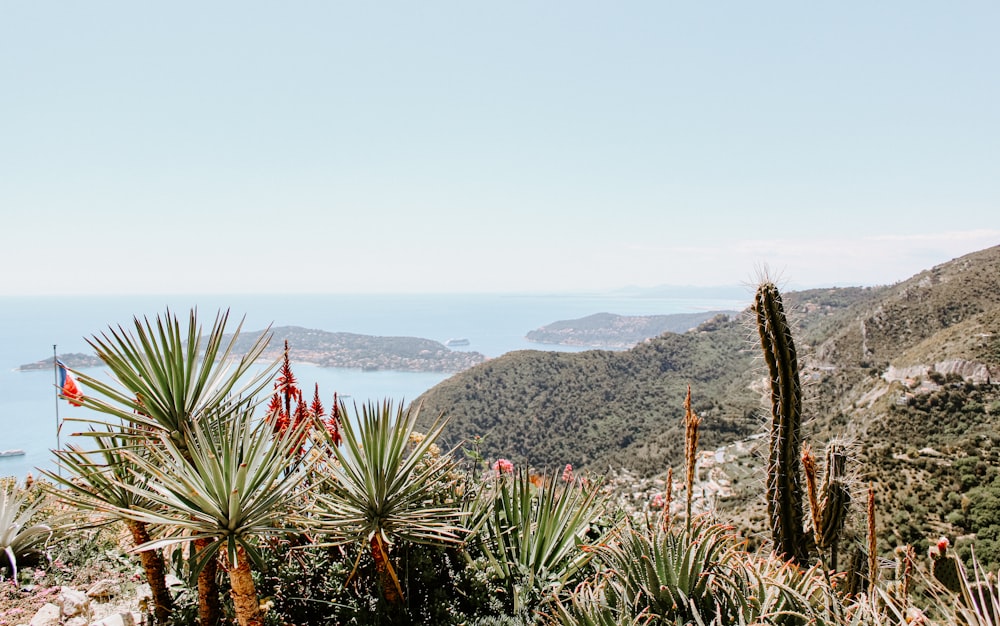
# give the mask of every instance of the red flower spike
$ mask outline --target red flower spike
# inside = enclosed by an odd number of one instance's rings
[[[289,356],[289,350],[288,341],[285,339],[284,348],[283,361],[278,378],[275,384],[275,389],[283,394],[284,398],[284,411],[286,415],[292,415],[292,410],[291,404],[293,400],[301,400],[301,392],[296,385],[296,380],[291,370]]]
[[[290,425],[288,417],[284,413],[280,412],[276,416],[274,428],[274,432],[279,435],[284,433],[288,429]]]
[[[325,413],[324,407],[321,402],[319,394],[318,383],[316,383],[315,386],[314,398],[311,405],[310,409],[313,417],[319,419],[323,417]]]
[[[267,410],[268,419],[272,421],[273,427],[273,432],[277,434],[282,432],[287,428],[288,424],[287,414],[283,411],[281,399],[277,391],[272,397]]]
[[[342,436],[340,432],[340,422],[339,417],[340,413],[339,408],[339,404],[336,391],[335,393],[330,415],[325,424],[327,431],[334,445],[339,446],[342,441]]]

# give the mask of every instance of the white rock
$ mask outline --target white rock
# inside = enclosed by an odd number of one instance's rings
[[[29,622],[29,626],[59,626],[60,622],[60,606],[49,603],[42,606],[36,613]]]
[[[67,620],[63,622],[63,626],[88,626],[89,622],[87,618],[78,615]]]
[[[86,593],[87,596],[94,599],[105,599],[110,598],[116,595],[120,592],[120,583],[111,579],[101,579],[92,584],[88,589]]]
[[[141,623],[141,615],[136,612],[122,612],[116,614],[110,615],[98,621],[91,624],[91,626],[136,626]]]
[[[66,618],[81,617],[88,621],[92,615],[92,610],[90,604],[90,598],[83,592],[63,586],[56,601],[61,605],[62,618]]]

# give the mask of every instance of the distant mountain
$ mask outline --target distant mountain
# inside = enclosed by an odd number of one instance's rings
[[[729,317],[737,315],[736,311],[709,311],[705,312],[643,316],[625,316],[609,313],[599,313],[577,319],[557,321],[527,333],[526,338],[535,343],[582,346],[600,348],[621,349],[631,347],[640,342],[667,332],[679,333],[684,332],[712,319],[718,324],[725,323]]]
[[[715,299],[745,301],[747,297],[747,287],[739,285],[709,286],[675,285],[660,285],[651,287],[645,287],[629,286],[612,290],[608,293],[619,296],[654,298],[689,299]]]

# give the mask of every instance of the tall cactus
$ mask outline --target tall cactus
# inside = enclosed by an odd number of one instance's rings
[[[771,423],[766,485],[767,510],[775,552],[792,561],[803,565],[808,558],[808,536],[803,527],[803,494],[800,473],[802,402],[797,356],[790,328],[787,322],[780,293],[772,282],[766,281],[757,288],[753,310],[755,314],[761,346],[769,374],[771,397]]]

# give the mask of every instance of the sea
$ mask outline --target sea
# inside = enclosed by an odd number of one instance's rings
[[[297,326],[328,331],[383,336],[409,336],[437,340],[468,339],[468,345],[452,349],[476,351],[493,358],[518,349],[577,351],[587,348],[534,344],[524,338],[528,332],[549,323],[604,312],[625,315],[653,315],[718,310],[743,310],[752,296],[734,289],[723,295],[665,296],[622,294],[398,294],[291,295],[0,297],[0,451],[24,450],[23,456],[0,456],[0,475],[23,479],[30,473],[38,477],[40,468],[56,471],[50,450],[76,441],[72,434],[84,428],[77,420],[94,416],[91,411],[57,400],[53,370],[17,371],[21,365],[72,352],[94,353],[86,340],[115,328],[134,328],[133,320],[173,313],[186,325],[190,311],[195,308],[206,333],[219,311],[229,311],[228,329],[234,330],[242,320],[242,334],[256,335],[269,326]],[[354,405],[387,400],[404,405],[453,374],[436,372],[364,371],[360,369],[326,368],[292,362],[292,369],[309,397],[317,383],[324,405],[330,405],[334,391]],[[111,376],[97,368],[86,372],[92,376]]]

